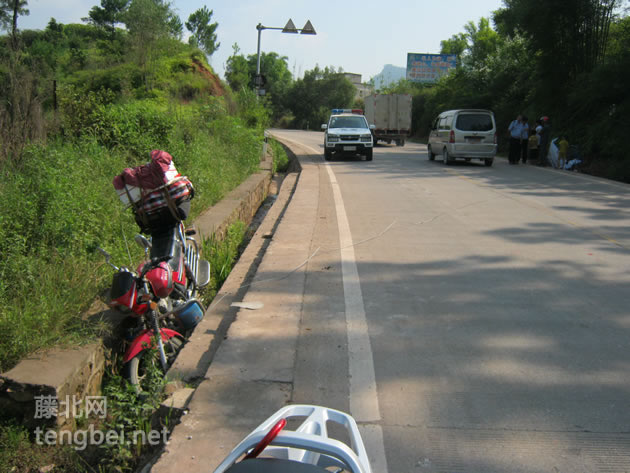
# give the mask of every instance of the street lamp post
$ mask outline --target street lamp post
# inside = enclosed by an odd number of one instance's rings
[[[263,26],[260,22],[256,27],[258,33],[257,56],[257,61],[255,83],[257,95],[261,95],[261,88],[263,84],[263,78],[260,71],[261,51],[261,34],[264,29],[276,30],[280,30],[284,33],[299,34],[316,35],[316,32],[309,19],[302,29],[297,29],[290,18],[287,23],[283,28],[279,27],[271,27]]]

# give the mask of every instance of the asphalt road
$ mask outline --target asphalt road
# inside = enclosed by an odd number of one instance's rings
[[[305,279],[291,401],[315,403],[351,412],[362,425],[375,471],[404,472],[630,472],[630,186],[568,172],[520,165],[512,166],[498,158],[492,167],[462,161],[450,166],[427,159],[426,147],[419,144],[377,146],[372,162],[345,159],[326,163],[323,159],[323,133],[274,130],[275,135],[302,147],[318,165],[319,191],[313,194],[317,208]]]

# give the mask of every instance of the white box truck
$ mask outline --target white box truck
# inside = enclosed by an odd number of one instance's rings
[[[374,94],[365,98],[365,115],[370,125],[375,125],[373,132],[374,145],[379,141],[383,141],[387,143],[395,142],[397,146],[403,146],[407,137],[410,135],[411,129],[412,95],[406,94]]]

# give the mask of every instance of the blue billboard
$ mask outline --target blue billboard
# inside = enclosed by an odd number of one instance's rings
[[[407,65],[406,76],[407,80],[414,82],[427,83],[434,83],[441,77],[449,73],[450,70],[456,68],[457,56],[453,54],[437,54],[415,53],[408,53],[407,58]]]

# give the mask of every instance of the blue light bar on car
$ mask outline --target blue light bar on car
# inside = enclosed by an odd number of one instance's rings
[[[364,110],[360,109],[332,109],[332,113],[333,115],[345,113],[350,113],[362,115]]]

